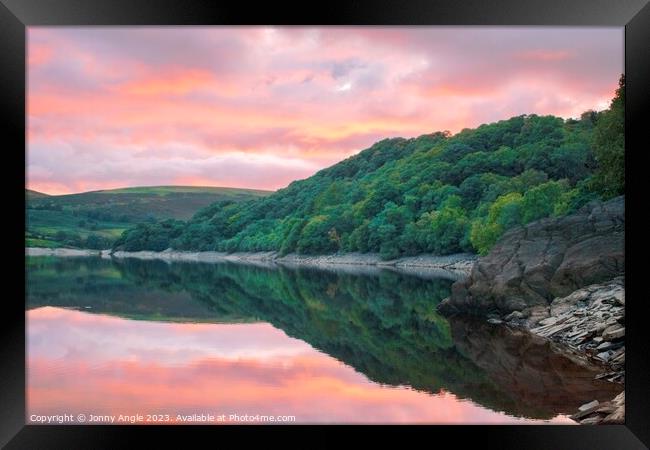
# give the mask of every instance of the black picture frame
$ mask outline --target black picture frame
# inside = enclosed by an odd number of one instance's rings
[[[644,213],[642,177],[632,176],[633,170],[643,170],[643,127],[647,123],[650,92],[650,0],[503,0],[490,2],[483,0],[412,0],[408,1],[364,0],[288,3],[238,1],[104,0],[0,0],[0,104],[4,157],[12,157],[2,177],[11,184],[12,204],[5,211],[6,246],[5,277],[14,289],[5,291],[0,340],[2,375],[0,379],[0,444],[9,448],[126,448],[133,437],[145,438],[150,447],[156,442],[169,442],[173,432],[191,433],[191,439],[205,438],[214,445],[220,443],[214,434],[235,434],[240,443],[255,435],[276,436],[280,431],[316,433],[319,445],[340,445],[340,437],[331,431],[358,432],[367,437],[384,438],[388,435],[417,442],[451,442],[462,445],[470,439],[499,448],[561,449],[635,449],[650,446],[648,339],[644,329],[648,301],[643,297],[643,263],[627,265],[626,286],[628,301],[626,348],[628,355],[626,366],[626,425],[576,426],[405,426],[386,427],[366,426],[342,427],[233,426],[227,428],[208,426],[165,427],[89,426],[38,426],[25,424],[25,305],[17,300],[26,287],[21,281],[22,268],[12,262],[25,257],[20,217],[25,217],[24,172],[19,166],[25,162],[25,74],[26,26],[111,25],[223,25],[229,24],[316,25],[449,25],[616,26],[625,27],[626,113],[626,216],[637,214],[638,222],[626,217],[626,260],[643,254],[643,234],[632,230],[642,230]],[[314,434],[305,442],[315,442]]]

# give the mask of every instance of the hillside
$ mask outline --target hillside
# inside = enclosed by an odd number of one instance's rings
[[[47,195],[27,190],[27,246],[107,248],[126,229],[138,223],[153,222],[166,219],[188,219],[201,208],[221,200],[236,202],[248,200],[271,194],[267,191],[214,187],[170,186],[156,186],[154,187],[138,187],[96,191],[64,195]]]
[[[201,210],[188,222],[170,221],[140,225],[124,233],[113,248],[129,251],[175,249],[181,250],[252,251],[277,251],[281,253],[324,254],[339,252],[379,252],[385,259],[422,253],[447,254],[464,251],[485,254],[506,230],[548,216],[563,216],[594,199],[611,197],[623,192],[622,139],[624,77],[609,110],[585,112],[578,120],[550,116],[524,115],[462,131],[453,136],[446,132],[437,132],[410,139],[396,138],[383,140],[353,156],[304,180],[297,181],[267,197],[246,203],[218,202]]]
[[[25,189],[25,194],[27,199],[31,199],[44,198],[49,196],[50,195],[46,194],[36,191],[28,189]]]

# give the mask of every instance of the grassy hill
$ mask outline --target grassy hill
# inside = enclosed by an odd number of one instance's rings
[[[48,197],[50,195],[36,191],[27,189],[25,190],[26,198],[29,199],[35,199]]]
[[[167,219],[188,219],[200,209],[217,201],[239,202],[270,195],[269,191],[214,187],[172,186],[155,186],[106,190],[64,195],[47,195],[26,189],[27,203],[27,217],[26,246],[47,247],[75,247],[108,248],[117,237],[126,229],[138,223],[144,223]]]
[[[443,131],[408,139],[402,138],[384,139],[367,149],[304,180],[297,181],[267,197],[244,203],[221,201],[201,210],[187,222],[168,221],[139,225],[122,235],[113,247],[129,251],[162,249],[237,251],[277,251],[281,253],[324,254],[340,252],[378,252],[386,259],[422,253],[446,254],[463,251],[485,254],[506,230],[544,217],[565,215],[593,199],[618,195],[624,191],[623,164],[623,114],[624,78],[609,109],[601,112],[587,111],[577,120],[550,116],[524,115],[462,131],[453,136]]]

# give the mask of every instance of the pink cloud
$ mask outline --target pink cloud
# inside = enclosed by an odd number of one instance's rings
[[[53,53],[52,48],[46,45],[40,44],[42,45],[34,45],[29,48],[28,55],[28,66],[33,67],[45,64],[51,60]]]
[[[303,178],[386,137],[411,137],[440,130],[456,131],[523,113],[577,115],[585,109],[601,109],[612,96],[622,69],[622,29],[607,28],[357,27],[288,28],[279,27],[51,28],[31,27],[28,31],[28,140],[27,177],[30,188],[55,193],[105,186],[110,182],[140,185],[148,183],[172,184],[175,180],[240,187],[282,188],[295,176]],[[250,177],[265,154],[276,158],[263,177]],[[249,168],[241,157],[234,166],[232,155],[257,155]],[[211,158],[213,174],[194,167]],[[75,162],[61,157],[71,154],[84,156]],[[165,168],[153,176],[150,167]],[[164,167],[173,161],[177,168]]]
[[[565,50],[559,50],[555,51],[551,50],[530,50],[516,53],[514,57],[524,60],[547,61],[560,61],[568,59],[572,57],[573,53],[569,51]]]
[[[208,70],[175,68],[170,71],[162,74],[158,74],[142,79],[127,82],[117,86],[115,88],[117,94],[136,95],[183,95],[198,90],[210,85],[216,81]]]

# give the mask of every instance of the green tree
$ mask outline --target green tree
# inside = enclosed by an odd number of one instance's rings
[[[557,203],[561,201],[561,197],[568,189],[567,181],[554,181],[552,180],[534,187],[526,192],[521,203],[522,216],[523,223],[527,223],[553,214]]]
[[[624,165],[625,139],[624,135],[625,127],[625,76],[621,75],[618,88],[608,111],[602,113],[597,122],[594,135],[594,153],[598,165],[594,179],[594,187],[607,199],[624,193],[625,183],[625,169]]]
[[[284,239],[281,247],[279,253],[283,256],[296,250],[301,233],[306,223],[306,221],[302,219],[291,219],[287,225],[288,231]]]
[[[325,215],[318,215],[310,219],[306,224],[303,229],[297,244],[297,248],[298,252],[308,254],[330,253],[338,251],[338,246],[337,242],[331,239],[330,234],[331,229],[335,225],[330,217]]]
[[[487,216],[476,220],[472,224],[470,234],[470,240],[473,247],[482,255],[488,254],[487,253],[506,230],[521,223],[522,217],[522,208],[523,198],[521,194],[517,192],[513,192],[496,198],[494,203],[490,205]]]
[[[112,244],[111,240],[96,234],[91,234],[87,236],[85,243],[85,247],[90,249],[94,249],[101,250],[110,248]]]
[[[446,199],[439,210],[422,216],[419,222],[420,228],[420,239],[427,250],[439,255],[448,254],[465,250],[466,243],[463,241],[468,231],[469,223],[465,210],[461,207],[461,198],[455,194]]]

